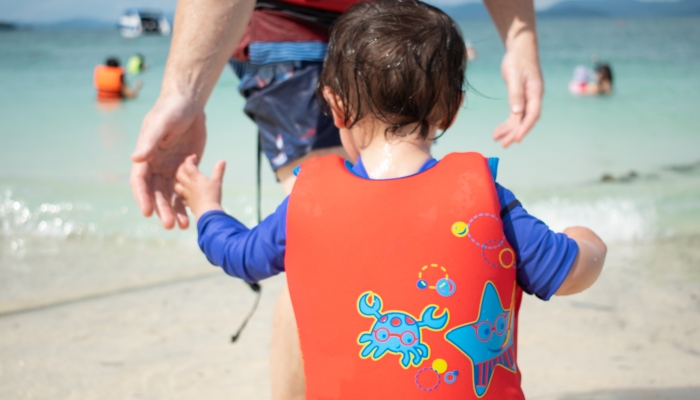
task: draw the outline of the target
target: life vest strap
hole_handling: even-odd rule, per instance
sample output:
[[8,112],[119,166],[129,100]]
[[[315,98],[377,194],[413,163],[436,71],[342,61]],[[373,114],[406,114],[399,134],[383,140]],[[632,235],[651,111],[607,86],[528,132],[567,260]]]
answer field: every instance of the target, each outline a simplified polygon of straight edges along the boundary
[[516,199],[512,201],[507,205],[500,211],[500,216],[501,220],[513,209],[516,207],[521,205],[520,201]]

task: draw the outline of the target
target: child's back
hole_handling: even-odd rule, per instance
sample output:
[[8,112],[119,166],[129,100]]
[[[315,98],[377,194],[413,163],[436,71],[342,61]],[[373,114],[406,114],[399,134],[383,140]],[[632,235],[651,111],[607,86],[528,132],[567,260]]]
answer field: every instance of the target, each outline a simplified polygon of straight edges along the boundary
[[423,392],[433,392],[439,399],[480,397],[488,391],[495,398],[522,398],[519,373],[515,360],[515,324],[522,291],[516,283],[515,253],[504,236],[499,215],[501,210],[492,177],[485,159],[477,153],[450,154],[426,172],[400,179],[373,181],[354,176],[337,157],[319,158],[304,165],[289,201],[287,216],[287,240],[286,271],[298,325],[307,378],[308,398],[390,398],[401,399],[412,398]]

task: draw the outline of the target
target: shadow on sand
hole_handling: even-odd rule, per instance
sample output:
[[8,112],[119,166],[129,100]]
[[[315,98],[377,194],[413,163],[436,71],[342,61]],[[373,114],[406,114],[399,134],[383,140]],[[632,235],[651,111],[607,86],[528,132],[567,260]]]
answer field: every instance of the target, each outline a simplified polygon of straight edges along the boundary
[[660,388],[638,389],[620,389],[599,391],[587,393],[560,395],[551,397],[551,399],[562,400],[695,400],[700,399],[700,387],[688,387],[686,388]]

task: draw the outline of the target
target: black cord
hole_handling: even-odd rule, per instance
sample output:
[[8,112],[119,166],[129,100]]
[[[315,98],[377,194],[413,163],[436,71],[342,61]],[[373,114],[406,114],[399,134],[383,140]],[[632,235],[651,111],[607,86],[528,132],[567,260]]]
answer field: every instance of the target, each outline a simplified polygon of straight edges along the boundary
[[257,293],[255,302],[252,308],[244,320],[235,334],[231,338],[231,343],[235,343],[244,329],[248,322],[255,312],[259,303],[261,296],[261,286],[257,283],[247,283],[253,291]]
[[[257,146],[257,188],[256,192],[257,214],[257,219],[259,225],[261,221],[261,172],[262,156],[261,133],[258,131]],[[231,338],[231,342],[235,344],[248,322],[254,314],[258,306],[261,296],[261,287],[259,283],[255,282],[256,283],[248,283],[249,287],[256,293],[256,299],[252,308],[244,320],[235,334]]]
[[261,174],[262,154],[261,133],[258,131],[257,148],[257,189],[256,193],[257,197],[257,221],[259,225],[262,219],[261,216]]

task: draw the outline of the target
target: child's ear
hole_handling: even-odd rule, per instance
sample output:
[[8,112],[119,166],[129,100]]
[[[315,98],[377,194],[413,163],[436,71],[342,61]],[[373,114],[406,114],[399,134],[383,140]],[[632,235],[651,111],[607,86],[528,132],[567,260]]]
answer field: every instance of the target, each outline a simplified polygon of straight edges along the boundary
[[333,116],[334,123],[337,128],[342,129],[347,128],[347,124],[345,118],[345,112],[344,105],[342,101],[338,95],[328,86],[323,86],[323,95],[325,99],[329,105]]
[[444,131],[445,130],[452,126],[456,120],[463,105],[464,100],[465,96],[465,92],[462,92],[460,97],[459,106],[457,109],[457,111],[451,121],[447,122],[446,120],[442,122],[440,126],[439,125],[439,129]]

